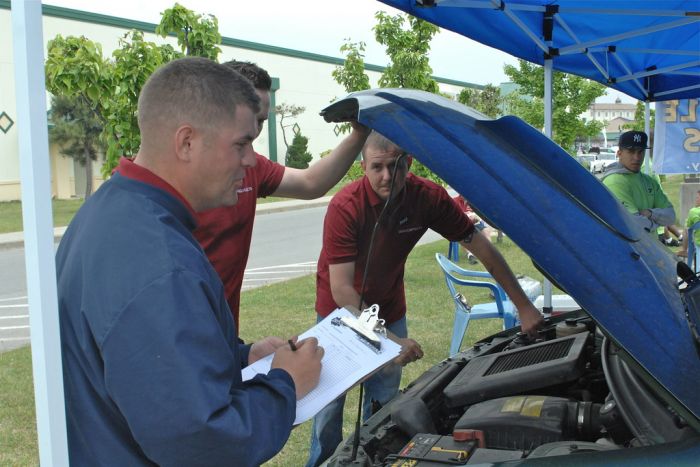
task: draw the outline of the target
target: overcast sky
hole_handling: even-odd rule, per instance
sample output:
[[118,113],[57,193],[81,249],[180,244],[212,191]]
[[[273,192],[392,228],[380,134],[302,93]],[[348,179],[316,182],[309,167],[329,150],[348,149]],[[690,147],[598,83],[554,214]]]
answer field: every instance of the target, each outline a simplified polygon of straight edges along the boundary
[[[375,42],[372,28],[376,23],[374,15],[379,9],[396,15],[400,12],[374,0],[357,0],[342,2],[338,0],[304,0],[300,1],[280,0],[179,0],[180,4],[198,13],[212,14],[218,18],[220,32],[223,36],[338,57],[342,56],[339,49],[347,37],[354,42],[363,41],[367,44],[365,62],[382,66],[388,63],[383,47]],[[498,84],[508,80],[503,71],[504,64],[517,64],[516,59],[506,54],[446,30],[442,30],[431,42],[430,63],[436,76],[481,84]],[[154,0],[48,0],[43,3],[158,24],[162,11],[173,6],[176,1]],[[610,96],[601,100],[612,102],[618,95],[627,103],[634,100],[613,90]]]

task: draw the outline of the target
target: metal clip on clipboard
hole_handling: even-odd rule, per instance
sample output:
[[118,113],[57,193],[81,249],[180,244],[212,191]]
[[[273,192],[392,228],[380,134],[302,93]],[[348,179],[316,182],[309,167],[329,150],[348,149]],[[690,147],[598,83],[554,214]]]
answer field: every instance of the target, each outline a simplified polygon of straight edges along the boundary
[[383,319],[378,319],[379,310],[379,306],[375,304],[364,310],[358,317],[344,317],[334,319],[332,324],[339,325],[344,325],[352,330],[365,342],[378,351],[382,350],[380,336],[386,336],[386,330]]

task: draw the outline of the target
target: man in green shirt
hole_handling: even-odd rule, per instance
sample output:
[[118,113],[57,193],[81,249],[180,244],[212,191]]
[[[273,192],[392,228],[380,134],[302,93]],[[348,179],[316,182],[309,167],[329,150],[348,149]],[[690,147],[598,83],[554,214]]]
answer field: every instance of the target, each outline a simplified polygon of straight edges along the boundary
[[674,223],[676,217],[674,209],[660,185],[654,178],[640,171],[644,160],[648,138],[645,132],[637,131],[629,131],[622,134],[619,140],[618,161],[607,168],[604,172],[602,182],[633,216],[644,229],[651,234],[656,235],[656,229],[660,226],[667,226]]

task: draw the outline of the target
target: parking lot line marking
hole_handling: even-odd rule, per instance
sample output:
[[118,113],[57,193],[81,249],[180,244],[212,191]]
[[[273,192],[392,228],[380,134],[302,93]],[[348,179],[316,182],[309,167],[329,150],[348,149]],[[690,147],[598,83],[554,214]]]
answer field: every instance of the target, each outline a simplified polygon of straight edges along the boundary
[[0,299],[0,302],[9,301],[14,301],[22,299],[26,299],[29,297],[25,296],[17,296],[19,297],[14,297],[4,298]]

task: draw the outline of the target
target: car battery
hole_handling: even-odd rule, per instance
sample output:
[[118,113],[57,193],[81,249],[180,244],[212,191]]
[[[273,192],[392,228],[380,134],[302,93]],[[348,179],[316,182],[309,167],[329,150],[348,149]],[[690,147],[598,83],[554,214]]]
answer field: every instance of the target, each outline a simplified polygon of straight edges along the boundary
[[403,447],[399,453],[394,456],[387,457],[384,465],[394,467],[438,467],[450,465],[455,466],[463,465],[499,462],[518,459],[522,458],[523,451],[508,451],[478,448],[480,442],[476,439],[458,441],[452,436],[444,436],[429,434],[417,434]]

